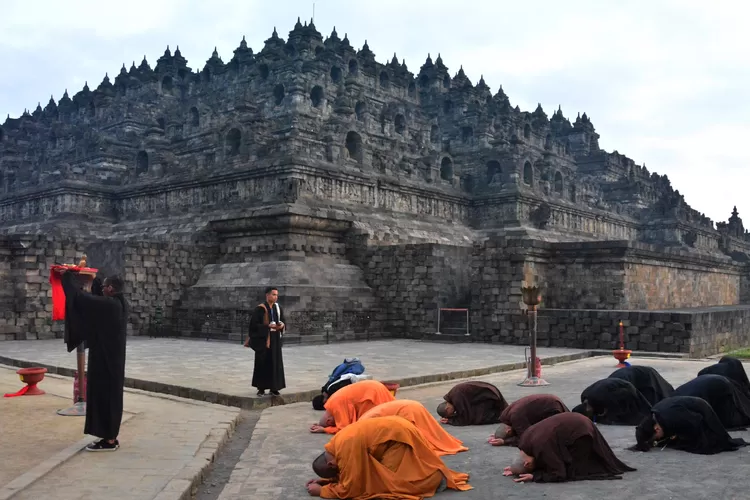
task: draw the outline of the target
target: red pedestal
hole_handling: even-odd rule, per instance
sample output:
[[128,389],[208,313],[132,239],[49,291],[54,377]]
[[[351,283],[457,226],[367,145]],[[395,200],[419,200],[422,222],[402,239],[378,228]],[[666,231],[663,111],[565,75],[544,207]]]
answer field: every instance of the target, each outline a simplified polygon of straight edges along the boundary
[[22,382],[28,384],[15,394],[5,394],[4,397],[11,397],[29,395],[42,395],[46,393],[37,386],[43,379],[48,369],[39,367],[34,367],[30,368],[23,368],[16,371]]
[[631,350],[622,349],[612,350],[613,355],[620,363],[616,366],[619,368],[630,366],[630,364],[625,360],[629,359],[632,352]]

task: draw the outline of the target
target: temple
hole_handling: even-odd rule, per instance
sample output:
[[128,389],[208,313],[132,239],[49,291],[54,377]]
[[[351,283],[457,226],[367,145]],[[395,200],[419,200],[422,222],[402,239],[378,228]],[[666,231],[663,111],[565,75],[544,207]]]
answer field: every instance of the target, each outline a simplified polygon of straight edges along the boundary
[[549,115],[541,108],[522,112],[499,87],[494,93],[482,77],[474,84],[462,69],[451,73],[440,56],[428,56],[415,74],[396,55],[387,63],[378,62],[367,42],[359,51],[334,29],[325,39],[313,24],[298,21],[285,40],[275,30],[257,54],[243,39],[225,63],[215,49],[200,69],[192,69],[178,48],[165,51],[152,68],[146,58],[91,86],[5,120],[0,131],[0,340],[59,337],[62,328],[49,320],[48,265],[75,261],[85,253],[91,266],[124,276],[130,291],[132,332],[237,339],[245,331],[248,314],[269,284],[279,287],[291,334],[301,341],[406,336],[429,338],[437,332],[439,308],[469,309],[469,336],[463,335],[465,317],[446,314],[442,324],[459,332],[461,341],[528,342],[520,286],[530,280],[542,286],[540,345],[613,348],[619,319],[625,321],[629,349],[706,354],[749,343],[750,317],[747,261],[750,239],[735,208],[728,222],[716,224],[691,207],[667,179],[619,153],[602,151],[592,119],[583,112],[571,121],[560,108]]

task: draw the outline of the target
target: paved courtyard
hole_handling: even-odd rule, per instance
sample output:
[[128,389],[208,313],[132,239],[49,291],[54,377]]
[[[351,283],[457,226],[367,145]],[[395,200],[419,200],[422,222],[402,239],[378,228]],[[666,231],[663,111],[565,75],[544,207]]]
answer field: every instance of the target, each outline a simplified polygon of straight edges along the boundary
[[[73,379],[48,374],[38,386],[47,392],[43,395],[0,399],[0,470],[0,499],[24,500],[55,499],[62,500],[101,499],[124,500],[178,500],[184,492],[189,491],[194,477],[200,476],[232,429],[239,413],[238,409],[161,395],[155,396],[132,390],[126,391],[124,401],[125,413],[120,435],[121,449],[114,453],[88,453],[80,450],[96,438],[83,435],[84,417],[58,416],[55,410],[72,405]],[[0,365],[0,387],[5,392],[15,392],[23,386],[13,369]]]
[[[506,364],[524,362],[524,346],[437,343],[406,340],[381,340],[379,341],[343,343],[323,345],[294,345],[285,347],[283,351],[287,389],[282,394],[319,390],[330,371],[347,357],[360,357],[368,373],[380,380],[419,377],[493,367]],[[251,387],[254,353],[240,344],[182,339],[153,339],[146,337],[129,337],[127,346],[126,377],[244,397],[255,398],[255,390]],[[0,357],[74,369],[76,361],[75,352],[68,353],[62,340],[7,341],[0,344]],[[538,354],[542,359],[586,352],[575,349],[541,348]]]
[[[604,498],[673,499],[745,499],[750,491],[750,477],[747,473],[750,456],[750,447],[741,450],[707,457],[668,450],[637,453],[626,450],[634,441],[634,429],[629,426],[599,426],[602,432],[617,455],[625,462],[639,470],[625,475],[622,481],[586,481],[561,484],[517,484],[502,476],[502,469],[519,454],[516,448],[495,448],[486,444],[486,439],[494,430],[494,426],[447,428],[470,447],[470,451],[445,458],[447,465],[456,470],[470,473],[473,490],[468,492],[444,492],[434,497],[449,499],[531,499],[554,498],[599,500]],[[321,416],[307,402],[264,409],[249,445],[218,499],[223,500],[254,498],[266,500],[289,500],[309,498],[304,487],[305,482],[314,477],[310,463],[321,452],[328,436],[309,433],[307,428]],[[494,374],[480,378],[497,385],[510,401],[531,393],[546,392],[557,394],[571,407],[578,403],[581,390],[594,381],[607,376],[615,369],[613,358],[600,357],[560,364],[544,369],[544,376],[552,385],[545,388],[522,388],[515,385],[524,378],[521,371]],[[693,378],[709,361],[680,361],[660,359],[635,359],[633,363],[650,365],[658,369],[675,387]],[[398,392],[398,398],[419,400],[432,411],[455,381],[403,389]],[[734,432],[734,436],[750,439],[750,432]]]

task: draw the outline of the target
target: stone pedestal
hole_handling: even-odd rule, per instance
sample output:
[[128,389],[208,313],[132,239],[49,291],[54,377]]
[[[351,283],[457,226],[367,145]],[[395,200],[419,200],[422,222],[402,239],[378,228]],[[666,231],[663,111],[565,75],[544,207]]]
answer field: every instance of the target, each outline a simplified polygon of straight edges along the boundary
[[218,263],[205,266],[196,284],[186,290],[180,302],[178,315],[185,320],[192,317],[193,324],[187,328],[197,336],[217,336],[235,340],[246,333],[250,311],[263,300],[265,288],[273,285],[279,289],[279,301],[287,318],[289,338],[302,337],[308,340],[324,340],[327,332],[331,340],[366,336],[370,327],[369,312],[374,310],[376,301],[372,291],[365,281],[363,271],[346,258],[344,237],[352,222],[293,212],[285,209],[266,215],[212,222],[212,227],[221,237],[222,257]]

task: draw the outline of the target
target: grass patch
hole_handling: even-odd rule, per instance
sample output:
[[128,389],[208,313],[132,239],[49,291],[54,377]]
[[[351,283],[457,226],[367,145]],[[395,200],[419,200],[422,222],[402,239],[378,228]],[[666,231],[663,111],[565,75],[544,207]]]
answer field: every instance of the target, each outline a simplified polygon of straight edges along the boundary
[[750,348],[745,348],[733,351],[732,351],[726,355],[732,356],[738,358],[746,359],[750,359]]

